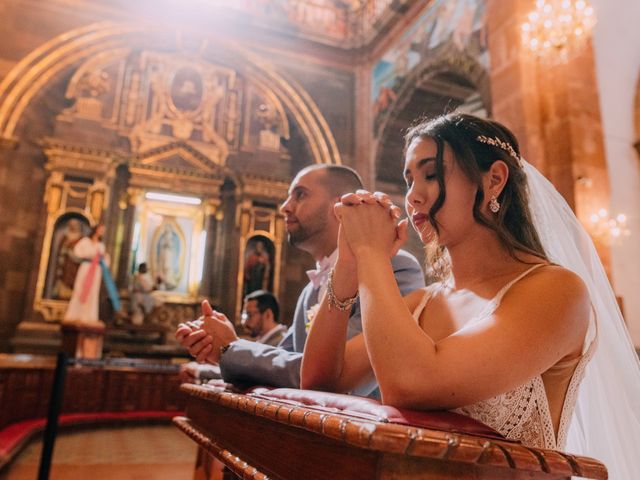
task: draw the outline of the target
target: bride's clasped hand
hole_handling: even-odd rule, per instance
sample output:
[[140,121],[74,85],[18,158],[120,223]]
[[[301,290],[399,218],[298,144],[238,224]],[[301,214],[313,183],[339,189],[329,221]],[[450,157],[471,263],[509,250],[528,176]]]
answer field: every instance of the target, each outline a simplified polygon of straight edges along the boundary
[[395,255],[407,238],[408,219],[398,221],[401,215],[401,208],[392,203],[388,195],[381,192],[372,193],[365,190],[359,190],[356,192],[342,196],[340,202],[335,205],[334,210],[341,224],[340,234],[344,243],[339,244],[344,247],[348,247],[354,255],[369,255],[377,253],[391,257]]

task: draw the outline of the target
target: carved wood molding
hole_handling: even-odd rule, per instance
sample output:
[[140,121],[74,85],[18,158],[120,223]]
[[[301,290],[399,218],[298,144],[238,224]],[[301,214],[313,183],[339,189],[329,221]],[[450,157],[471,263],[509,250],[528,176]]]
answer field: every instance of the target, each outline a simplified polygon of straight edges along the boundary
[[192,423],[203,420],[201,414],[214,406],[233,411],[240,412],[310,432],[357,448],[407,457],[450,461],[490,468],[516,470],[520,473],[530,472],[533,478],[565,478],[573,475],[587,478],[606,479],[606,468],[599,462],[590,458],[571,455],[562,452],[525,446],[516,442],[497,440],[476,436],[366,420],[346,414],[339,414],[325,409],[262,398],[225,391],[217,387],[212,387],[183,384],[180,388],[190,396],[201,400],[200,404],[189,402],[187,413]]
[[173,420],[174,424],[205,450],[222,461],[226,467],[241,479],[264,480],[269,480],[269,477],[236,455],[227,450],[208,438],[206,434],[202,432],[185,417],[175,417]]

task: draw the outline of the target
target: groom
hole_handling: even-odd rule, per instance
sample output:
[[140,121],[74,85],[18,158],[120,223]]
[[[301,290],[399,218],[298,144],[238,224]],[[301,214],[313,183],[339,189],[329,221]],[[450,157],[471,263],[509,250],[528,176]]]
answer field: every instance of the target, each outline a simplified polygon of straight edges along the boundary
[[[292,324],[286,335],[277,347],[257,343],[237,338],[233,324],[222,314],[213,311],[207,301],[203,302],[203,313],[206,319],[179,325],[175,336],[200,362],[219,363],[222,378],[228,383],[268,385],[278,387],[299,388],[302,355],[309,325],[326,287],[327,276],[337,257],[338,221],[333,212],[334,205],[342,195],[363,188],[361,179],[355,170],[345,166],[323,164],[306,167],[297,174],[290,186],[288,197],[280,209],[285,216],[288,239],[290,244],[312,255],[316,262],[316,269],[307,272],[310,280],[299,296]],[[403,295],[425,286],[423,272],[415,257],[401,249],[392,260],[396,280]],[[352,308],[348,329],[348,339],[361,334],[362,328],[359,305]],[[375,382],[361,387],[353,392],[362,395],[368,395],[376,388]]]

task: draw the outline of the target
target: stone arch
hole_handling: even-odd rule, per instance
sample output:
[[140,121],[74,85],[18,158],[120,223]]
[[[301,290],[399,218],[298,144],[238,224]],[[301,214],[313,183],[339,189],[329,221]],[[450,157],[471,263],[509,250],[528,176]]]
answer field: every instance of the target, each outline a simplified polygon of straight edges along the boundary
[[394,100],[386,111],[378,117],[374,129],[376,139],[375,148],[376,181],[388,188],[402,183],[400,163],[402,158],[403,140],[403,132],[415,118],[446,113],[464,105],[465,110],[482,115],[491,115],[491,97],[488,73],[478,60],[465,52],[461,52],[450,42],[441,46],[413,69],[396,90]]
[[[67,32],[47,42],[30,53],[11,70],[0,84],[0,139],[6,143],[19,141],[17,134],[21,120],[31,101],[51,82],[70,69],[94,57],[126,54],[126,50],[136,47],[183,51],[181,35],[156,28],[147,28],[136,25],[107,22],[101,22]],[[254,81],[258,87],[273,93],[296,121],[303,136],[306,140],[314,162],[340,164],[341,159],[334,137],[318,107],[306,91],[293,80],[284,76],[265,60],[234,42],[212,37],[203,38],[198,52],[184,51],[189,55],[197,55],[205,60],[226,62]]]

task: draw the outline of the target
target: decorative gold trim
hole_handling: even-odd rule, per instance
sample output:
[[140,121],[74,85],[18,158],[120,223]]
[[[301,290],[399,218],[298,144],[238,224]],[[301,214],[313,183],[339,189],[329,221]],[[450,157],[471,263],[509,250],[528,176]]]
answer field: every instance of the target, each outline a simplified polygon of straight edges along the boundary
[[[118,69],[118,78],[115,82],[117,89],[114,96],[115,99],[120,98],[121,78],[124,74],[122,61],[131,53],[131,49],[127,47],[122,47],[102,52],[91,58],[80,66],[73,75],[67,86],[65,96],[68,100],[80,98],[80,92],[78,92],[78,84],[85,74],[90,73],[101,66],[105,66],[111,63],[120,62]],[[121,103],[116,101],[113,105],[113,111],[111,116],[103,126],[109,125],[113,129],[117,124],[118,113]],[[65,117],[66,110],[61,114]]]
[[19,142],[18,140],[14,138],[10,138],[0,137],[0,149],[4,149],[13,150],[18,148]]
[[[182,241],[186,250],[190,250],[186,293],[182,293],[170,291],[159,291],[153,294],[164,301],[170,303],[192,304],[199,300],[199,290],[202,279],[197,277],[198,269],[198,255],[201,250],[201,235],[205,228],[205,222],[207,206],[205,202],[198,206],[175,204],[145,199],[143,196],[144,190],[140,188],[134,222],[138,223],[140,232],[138,239],[132,237],[131,241],[139,241],[138,257],[129,259],[129,261],[153,261],[152,252],[146,251],[149,244],[148,219],[150,215],[160,215],[173,218],[177,217],[188,218],[193,221],[190,243],[187,243],[183,233]],[[181,253],[180,265],[184,268],[185,260]],[[155,243],[156,232],[151,240],[151,244]],[[181,226],[177,231],[182,232]],[[183,270],[181,277],[185,274]],[[171,222],[176,220],[167,220]]]
[[[272,209],[263,207],[255,207],[249,198],[246,198],[239,203],[237,215],[238,215],[240,233],[239,244],[239,255],[238,270],[236,290],[236,314],[235,318],[239,320],[243,302],[244,272],[246,247],[249,240],[254,237],[258,236],[262,236],[268,239],[272,242],[274,247],[273,268],[273,294],[278,297],[280,290],[280,276],[283,238],[281,220],[281,216],[278,212],[277,206]],[[261,213],[265,218],[262,223],[269,223],[269,230],[256,229],[256,219]]]
[[[66,309],[68,301],[43,298],[47,272],[51,251],[51,244],[56,223],[62,216],[71,213],[76,213],[86,218],[91,225],[95,225],[100,219],[109,201],[111,193],[111,183],[115,177],[115,170],[120,160],[120,154],[89,146],[81,146],[70,144],[46,137],[41,143],[47,158],[45,169],[49,173],[44,192],[44,201],[47,206],[47,215],[44,236],[41,246],[40,260],[33,306],[34,310],[41,313],[46,321],[55,321],[60,319]],[[84,190],[76,191],[77,186],[73,181],[65,180],[64,173],[79,173],[92,179],[93,183]],[[83,199],[84,208],[69,207],[69,200]]]

